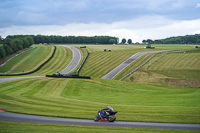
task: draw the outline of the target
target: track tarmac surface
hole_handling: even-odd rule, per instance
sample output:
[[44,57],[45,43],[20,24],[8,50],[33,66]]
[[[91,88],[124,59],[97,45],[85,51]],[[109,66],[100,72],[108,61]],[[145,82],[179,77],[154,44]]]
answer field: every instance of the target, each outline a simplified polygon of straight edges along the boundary
[[74,47],[70,46],[63,45],[61,46],[67,47],[71,49],[73,53],[73,57],[71,62],[65,69],[60,72],[60,74],[70,74],[68,73],[72,72],[72,70],[74,70],[79,63],[81,58],[81,55],[78,49]]
[[75,119],[64,118],[52,117],[42,116],[30,115],[13,113],[5,112],[0,112],[0,120],[3,121],[23,122],[30,123],[43,123],[56,124],[75,125],[80,125],[95,126],[99,126],[118,127],[127,127],[144,128],[148,128],[167,129],[172,129],[191,130],[200,130],[200,124],[183,124],[165,123],[157,123],[139,122],[130,122],[118,121],[112,122],[104,121],[94,122],[93,120]]
[[113,78],[124,69],[134,61],[143,55],[146,54],[151,53],[162,52],[164,51],[142,51],[144,52],[140,52],[133,55],[124,62],[115,68],[107,74],[106,75],[101,78],[103,79],[112,79]]

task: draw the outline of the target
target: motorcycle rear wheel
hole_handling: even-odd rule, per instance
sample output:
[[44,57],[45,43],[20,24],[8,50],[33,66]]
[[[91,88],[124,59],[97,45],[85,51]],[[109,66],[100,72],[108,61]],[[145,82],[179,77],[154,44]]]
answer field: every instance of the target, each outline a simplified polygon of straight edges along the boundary
[[94,121],[96,122],[100,120],[100,118],[98,114],[95,118],[94,116]]

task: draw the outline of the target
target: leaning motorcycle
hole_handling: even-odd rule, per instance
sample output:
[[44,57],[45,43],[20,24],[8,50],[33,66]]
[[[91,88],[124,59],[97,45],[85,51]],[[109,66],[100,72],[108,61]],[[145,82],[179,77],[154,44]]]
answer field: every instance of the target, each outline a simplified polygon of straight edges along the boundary
[[114,111],[106,112],[102,110],[100,111],[98,111],[97,115],[98,113],[98,115],[94,117],[94,120],[95,122],[100,121],[105,121],[114,122],[116,120],[116,116],[115,115],[117,112]]

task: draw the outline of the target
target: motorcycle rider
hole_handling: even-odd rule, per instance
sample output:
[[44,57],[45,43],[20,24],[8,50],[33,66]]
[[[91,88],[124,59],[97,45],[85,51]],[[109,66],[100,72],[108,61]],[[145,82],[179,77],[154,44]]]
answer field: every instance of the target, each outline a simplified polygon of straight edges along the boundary
[[103,112],[105,117],[107,116],[112,112],[114,112],[113,108],[111,106],[107,106],[107,108],[105,109],[100,110]]

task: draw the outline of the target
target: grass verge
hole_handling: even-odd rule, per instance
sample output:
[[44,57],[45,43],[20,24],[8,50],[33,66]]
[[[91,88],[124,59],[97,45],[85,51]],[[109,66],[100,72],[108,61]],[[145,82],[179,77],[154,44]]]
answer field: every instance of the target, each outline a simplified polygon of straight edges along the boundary
[[32,70],[34,70],[41,64],[49,58],[50,55],[51,57],[51,53],[53,49],[53,47],[52,46],[36,45],[35,44],[35,48],[25,52],[19,55],[7,62],[4,66],[0,67],[0,73],[6,74],[10,74],[19,73],[28,72]]
[[177,133],[183,133],[181,132],[188,133],[198,133],[199,131],[182,130],[178,130],[160,129],[136,128],[132,128],[114,127],[106,127],[90,126],[72,125],[65,125],[47,124],[42,124],[30,123],[14,122],[10,122],[0,121],[0,126],[1,132],[6,133],[25,133],[29,132],[34,133],[59,133],[63,132],[68,133],[100,133],[104,132],[115,133],[122,133],[120,132],[127,133],[147,133],[145,132],[152,133],[164,133],[172,133],[170,132]]

